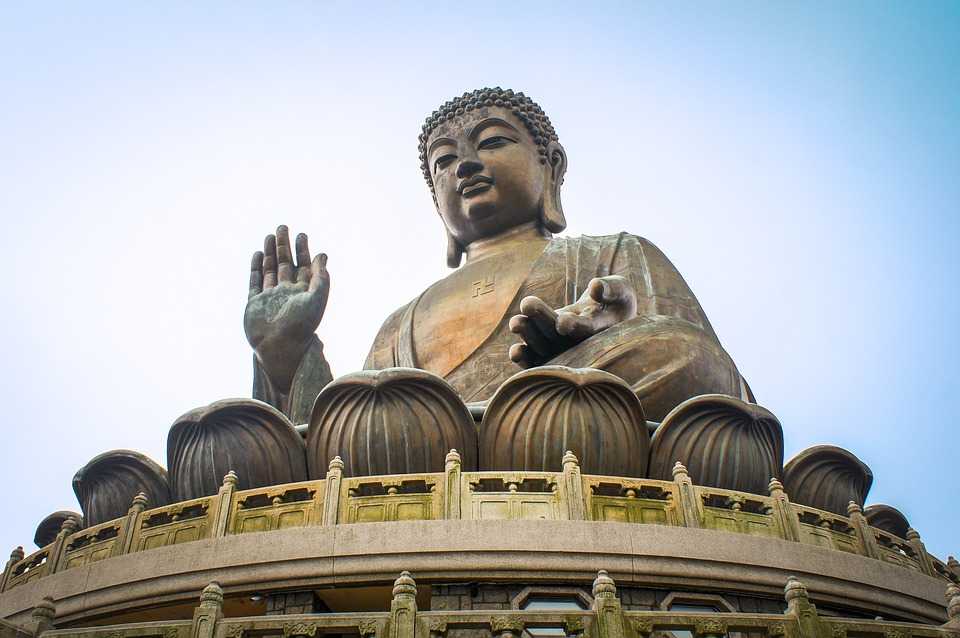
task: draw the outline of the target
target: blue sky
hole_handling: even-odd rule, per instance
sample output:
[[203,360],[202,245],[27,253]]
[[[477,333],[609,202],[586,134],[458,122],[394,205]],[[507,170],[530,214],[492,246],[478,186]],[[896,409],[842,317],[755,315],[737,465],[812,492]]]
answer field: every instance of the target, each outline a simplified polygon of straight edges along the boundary
[[469,89],[496,84],[527,92],[548,112],[570,157],[563,199],[571,234],[637,233],[659,245],[681,270],[758,397],[784,424],[787,457],[815,443],[835,443],[854,451],[877,476],[869,500],[901,508],[937,556],[960,552],[954,485],[960,442],[954,412],[957,383],[960,184],[960,5],[953,3],[486,3],[479,5],[316,3],[133,3],[66,5],[9,2],[0,6],[0,205],[7,276],[0,322],[4,419],[0,479],[8,488],[0,550],[30,544],[36,523],[51,510],[76,507],[69,479],[93,455],[111,448],[137,448],[165,464],[165,433],[178,414],[220,398],[250,395],[250,354],[241,325],[249,255],[279,222],[310,234],[312,247],[330,254],[331,300],[319,332],[335,374],[359,369],[381,320],[445,273],[442,230],[419,172],[415,141],[423,118],[446,99]]

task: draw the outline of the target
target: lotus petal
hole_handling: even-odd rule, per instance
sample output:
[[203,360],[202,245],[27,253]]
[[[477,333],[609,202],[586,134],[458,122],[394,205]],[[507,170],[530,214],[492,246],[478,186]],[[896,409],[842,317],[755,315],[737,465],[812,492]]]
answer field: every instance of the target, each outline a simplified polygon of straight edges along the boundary
[[307,479],[303,440],[286,416],[268,404],[250,399],[226,399],[191,411],[178,418],[169,431],[167,443],[167,457],[170,470],[172,495],[179,501],[216,494],[225,475],[232,470],[238,475],[238,490],[302,481]]
[[81,514],[71,511],[58,511],[50,514],[42,520],[35,531],[34,542],[36,546],[41,548],[46,546],[54,541],[62,526],[66,520],[71,519],[76,522],[76,529],[81,529],[84,527],[83,518]]
[[694,397],[683,402],[667,415],[653,436],[649,477],[661,480],[671,480],[672,468],[677,461],[685,465],[695,484],[760,494],[764,493],[771,478],[779,478],[782,472],[783,460],[783,434],[779,421],[768,409],[726,395],[713,394]]
[[381,370],[367,370],[342,376],[326,386],[316,399],[308,428],[307,451],[309,473],[312,478],[323,478],[333,456],[340,456],[344,463],[344,474],[348,476],[436,472],[443,471],[445,455],[453,448],[459,450],[465,471],[476,469],[476,426],[466,406],[451,386],[440,377],[425,371],[409,368],[390,368]]
[[908,519],[897,509],[891,506],[884,504],[874,504],[864,508],[864,514],[869,524],[874,527],[880,529],[900,538],[905,539],[910,525]]
[[873,481],[873,473],[861,460],[847,450],[832,445],[819,445],[804,450],[791,459],[784,468],[783,483],[791,501],[846,516],[849,502],[853,501],[862,507]]
[[146,495],[150,507],[158,507],[171,503],[166,471],[156,463],[144,455],[130,450],[113,450],[96,456],[74,475],[73,488],[81,505],[85,524],[89,527],[124,516],[131,506],[135,496],[142,491]]
[[587,473],[639,477],[645,477],[650,441],[644,414],[639,400],[625,381],[607,372],[589,368],[577,369],[560,366],[542,366],[521,372],[511,377],[499,387],[489,401],[480,428],[480,468],[486,470],[560,471],[564,453],[569,450],[578,457],[582,470]]

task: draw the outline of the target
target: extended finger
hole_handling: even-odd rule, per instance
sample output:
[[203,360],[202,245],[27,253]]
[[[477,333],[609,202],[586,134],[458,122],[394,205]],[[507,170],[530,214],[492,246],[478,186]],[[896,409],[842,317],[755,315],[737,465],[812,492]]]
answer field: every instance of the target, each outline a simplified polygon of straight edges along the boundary
[[534,296],[528,296],[521,301],[520,308],[522,314],[530,318],[539,329],[541,334],[548,340],[558,340],[560,337],[556,329],[557,313],[548,305],[542,300]]
[[296,268],[296,280],[299,282],[309,283],[311,272],[311,261],[308,244],[307,234],[301,233],[296,236],[295,245],[296,257],[297,261]]
[[509,329],[514,333],[520,336],[526,344],[538,354],[544,358],[549,358],[558,348],[550,343],[542,333],[537,326],[528,316],[522,314],[511,317],[509,324]]
[[294,270],[288,228],[284,225],[280,225],[277,230],[276,242],[277,246],[278,270],[278,281],[283,282],[289,282],[293,281]]
[[524,368],[534,367],[536,363],[529,348],[524,344],[516,343],[511,345],[509,352],[509,356],[512,361]]
[[275,287],[277,283],[277,247],[275,235],[267,235],[264,241],[263,280],[263,289],[269,289]]
[[252,297],[262,292],[263,282],[263,266],[264,254],[260,251],[256,251],[253,255],[251,263],[251,267],[249,289],[249,293],[248,297]]

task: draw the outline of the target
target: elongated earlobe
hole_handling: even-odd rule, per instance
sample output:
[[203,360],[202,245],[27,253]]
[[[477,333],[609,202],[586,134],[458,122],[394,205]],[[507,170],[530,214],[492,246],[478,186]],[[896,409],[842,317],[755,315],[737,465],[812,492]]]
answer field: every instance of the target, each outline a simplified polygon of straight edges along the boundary
[[464,251],[464,249],[447,229],[447,265],[451,268],[456,268],[460,265]]
[[553,233],[558,233],[564,230],[567,224],[562,208],[560,192],[567,166],[567,159],[563,147],[557,142],[550,142],[547,147],[547,154],[550,179],[544,194],[544,199],[541,214],[541,223],[545,229]]

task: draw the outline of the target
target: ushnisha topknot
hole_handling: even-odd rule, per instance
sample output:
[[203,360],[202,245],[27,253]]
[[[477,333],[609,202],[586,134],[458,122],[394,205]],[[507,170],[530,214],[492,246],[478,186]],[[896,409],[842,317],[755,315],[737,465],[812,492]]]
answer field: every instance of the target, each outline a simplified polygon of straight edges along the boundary
[[440,124],[478,108],[487,107],[501,107],[509,109],[527,128],[538,148],[540,162],[544,164],[548,161],[547,154],[547,145],[552,141],[558,141],[558,137],[548,117],[539,105],[521,92],[496,87],[478,89],[448,101],[427,117],[419,137],[419,154],[423,176],[435,198],[434,186],[426,155],[427,141],[431,134]]

